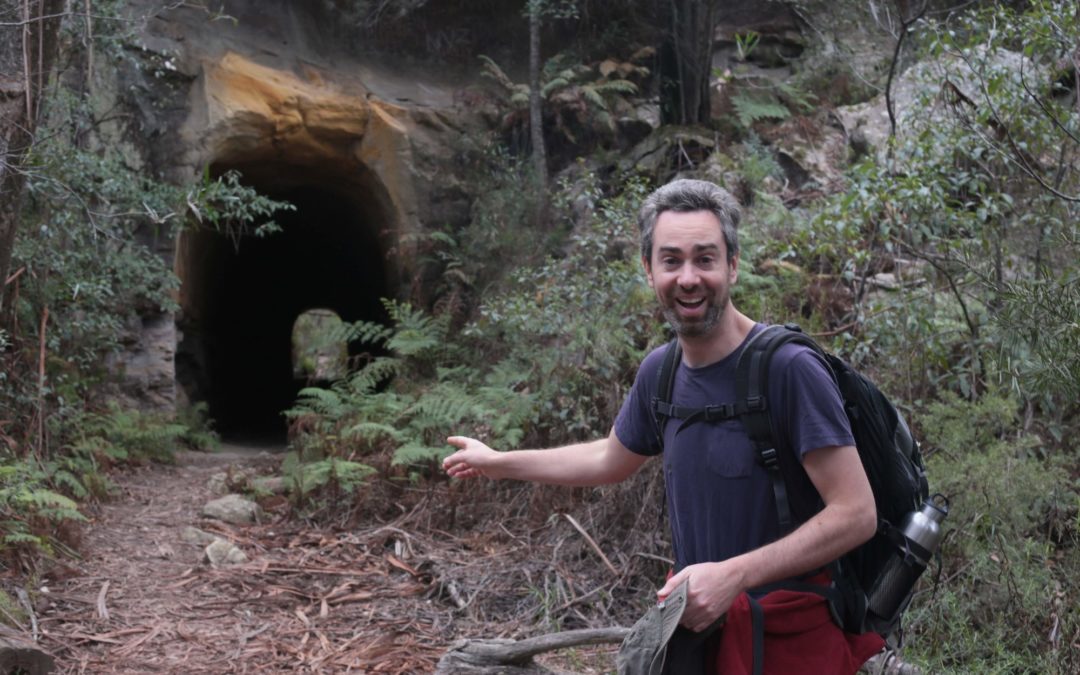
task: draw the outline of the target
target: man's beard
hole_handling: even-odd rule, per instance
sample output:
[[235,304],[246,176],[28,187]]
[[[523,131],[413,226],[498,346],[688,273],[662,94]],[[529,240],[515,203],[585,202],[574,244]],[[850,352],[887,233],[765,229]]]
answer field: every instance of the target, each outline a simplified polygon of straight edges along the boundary
[[719,324],[724,312],[726,305],[710,304],[707,308],[704,316],[699,321],[684,321],[678,314],[677,306],[664,306],[661,311],[678,336],[690,338],[704,336]]

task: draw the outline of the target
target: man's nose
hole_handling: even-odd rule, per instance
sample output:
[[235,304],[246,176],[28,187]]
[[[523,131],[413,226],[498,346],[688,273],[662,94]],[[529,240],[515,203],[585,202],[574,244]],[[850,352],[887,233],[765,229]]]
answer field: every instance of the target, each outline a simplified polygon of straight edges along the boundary
[[685,264],[679,271],[678,282],[680,286],[687,288],[695,286],[699,283],[700,277],[694,265]]

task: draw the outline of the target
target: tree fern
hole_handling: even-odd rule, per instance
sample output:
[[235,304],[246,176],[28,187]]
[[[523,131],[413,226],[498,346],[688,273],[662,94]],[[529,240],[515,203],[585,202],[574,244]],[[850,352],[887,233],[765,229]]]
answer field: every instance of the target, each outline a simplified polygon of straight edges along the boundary
[[499,87],[501,92],[512,105],[516,108],[524,107],[528,103],[529,87],[524,84],[514,83],[494,60],[484,55],[478,56],[482,63],[481,76],[494,81]]

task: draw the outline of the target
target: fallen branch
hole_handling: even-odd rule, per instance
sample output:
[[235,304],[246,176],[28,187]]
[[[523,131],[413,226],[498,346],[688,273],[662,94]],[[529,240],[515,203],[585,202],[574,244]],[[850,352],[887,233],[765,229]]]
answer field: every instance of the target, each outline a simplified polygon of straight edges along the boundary
[[0,624],[0,672],[7,673],[24,673],[28,675],[42,675],[54,671],[55,665],[53,657],[27,638],[24,634]]
[[594,540],[578,522],[578,521],[569,514],[563,513],[564,516],[571,524],[586,540],[589,545],[598,555],[607,567],[616,577],[621,576],[619,572]]
[[440,659],[435,675],[451,675],[455,673],[485,673],[491,675],[498,673],[545,673],[549,671],[534,665],[531,660],[538,654],[576,646],[602,644],[616,644],[621,642],[630,629],[622,627],[598,629],[584,629],[548,634],[520,640],[494,639],[462,640],[451,645],[449,651]]

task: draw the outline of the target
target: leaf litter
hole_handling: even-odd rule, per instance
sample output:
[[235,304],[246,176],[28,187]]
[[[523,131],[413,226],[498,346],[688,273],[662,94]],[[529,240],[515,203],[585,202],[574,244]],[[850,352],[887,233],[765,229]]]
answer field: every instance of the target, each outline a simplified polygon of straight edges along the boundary
[[[563,630],[630,625],[645,607],[666,566],[655,476],[646,476],[628,486],[598,492],[470,481],[466,486],[434,480],[426,488],[385,484],[346,510],[348,517],[308,520],[272,498],[264,522],[241,527],[201,517],[201,506],[213,498],[208,479],[231,464],[273,472],[279,459],[266,454],[242,458],[182,452],[176,465],[146,465],[116,478],[122,493],[110,502],[94,506],[80,548],[83,558],[58,565],[53,578],[45,574],[37,603],[41,646],[55,656],[59,673],[119,673],[431,673],[449,646],[462,638],[519,638]],[[203,560],[204,544],[191,544],[180,536],[191,525],[233,543],[247,555],[249,562],[215,567]],[[557,656],[543,661],[557,672],[605,672],[610,666],[613,647],[585,649],[561,661]]]

